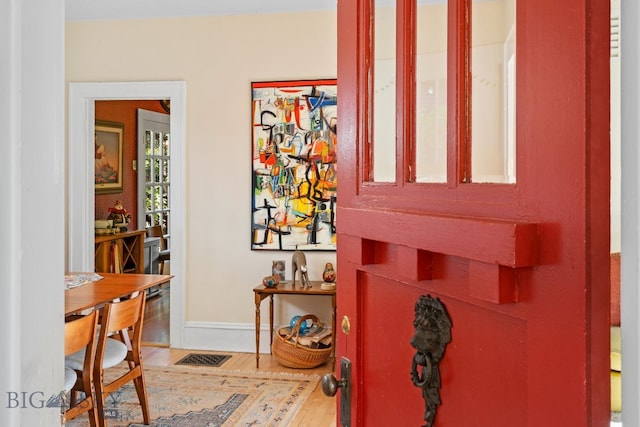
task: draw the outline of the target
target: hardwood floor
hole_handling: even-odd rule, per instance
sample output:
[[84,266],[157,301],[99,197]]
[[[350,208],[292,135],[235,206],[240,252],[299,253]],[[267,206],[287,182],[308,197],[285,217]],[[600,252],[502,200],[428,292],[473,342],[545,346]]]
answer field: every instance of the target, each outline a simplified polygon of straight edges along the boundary
[[151,297],[146,300],[144,324],[142,338],[143,343],[156,346],[163,346],[168,347],[170,342],[169,337],[170,290],[170,285],[164,285],[159,287],[159,295]]
[[[169,310],[169,288],[165,287],[160,295],[147,300],[147,306],[145,312],[145,325],[143,329],[143,340],[146,344],[143,349],[143,361],[144,365],[167,366],[172,365],[190,352],[205,353],[228,354],[233,356],[219,368],[210,369],[235,370],[250,372],[296,373],[321,375],[332,372],[332,365],[331,360],[321,367],[310,369],[293,369],[282,366],[270,354],[260,354],[260,368],[256,370],[254,353],[241,353],[179,349],[169,348],[168,316]],[[323,394],[320,383],[299,411],[290,427],[336,427],[336,397],[328,397]]]

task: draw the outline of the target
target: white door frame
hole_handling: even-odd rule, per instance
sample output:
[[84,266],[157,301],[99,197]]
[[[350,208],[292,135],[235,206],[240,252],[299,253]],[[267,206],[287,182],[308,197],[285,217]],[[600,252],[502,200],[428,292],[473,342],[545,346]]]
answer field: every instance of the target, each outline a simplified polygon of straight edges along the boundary
[[119,82],[69,83],[69,113],[68,178],[67,271],[94,271],[94,159],[93,140],[95,117],[95,100],[131,100],[168,99],[171,103],[170,125],[172,142],[170,149],[172,164],[170,175],[172,190],[172,249],[171,272],[175,277],[171,280],[170,307],[170,347],[183,348],[183,332],[185,321],[185,281],[186,217],[185,213],[186,199],[186,158],[185,107],[186,85],[184,81],[161,81],[157,82]]
[[621,56],[621,149],[622,176],[621,207],[621,321],[622,343],[622,406],[624,426],[640,426],[640,408],[637,403],[640,398],[640,313],[640,291],[638,287],[640,280],[640,201],[640,150],[637,145],[640,134],[640,85],[638,77],[640,56],[640,31],[637,26],[640,21],[640,6],[636,0],[621,0]]

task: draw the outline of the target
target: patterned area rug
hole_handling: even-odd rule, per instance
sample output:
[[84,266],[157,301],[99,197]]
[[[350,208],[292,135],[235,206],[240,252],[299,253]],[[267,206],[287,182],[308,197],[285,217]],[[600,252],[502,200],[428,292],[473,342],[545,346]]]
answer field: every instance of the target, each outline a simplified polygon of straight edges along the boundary
[[[294,417],[302,404],[315,388],[319,381],[318,375],[256,373],[233,371],[212,370],[205,367],[171,366],[167,367],[145,367],[145,376],[152,420],[151,427],[189,427],[244,426],[256,425],[267,426],[287,426]],[[133,385],[129,383],[108,397],[106,414],[107,424],[111,427],[135,427],[142,426],[142,414]],[[86,414],[66,423],[69,427],[87,427],[89,423]]]

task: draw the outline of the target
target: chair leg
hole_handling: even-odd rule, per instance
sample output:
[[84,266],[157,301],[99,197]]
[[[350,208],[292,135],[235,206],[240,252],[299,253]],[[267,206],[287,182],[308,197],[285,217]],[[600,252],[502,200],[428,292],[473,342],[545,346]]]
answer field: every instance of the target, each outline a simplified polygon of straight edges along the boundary
[[92,408],[88,410],[88,414],[90,425],[90,427],[97,427],[99,422],[98,412],[96,407],[95,404],[95,398],[92,402]]
[[106,427],[105,412],[105,396],[103,386],[103,379],[101,376],[95,383],[95,402],[94,402],[97,414],[97,427]]
[[88,411],[87,410],[90,424],[90,427],[97,427],[98,423],[98,411],[96,407],[96,403],[95,384],[93,384],[85,378],[83,378],[83,387],[85,395],[85,402],[80,402],[80,405],[90,405],[90,409]]
[[89,420],[90,427],[97,427],[98,423],[98,412],[96,406],[95,396],[93,395],[90,397],[85,396],[86,401],[79,402],[78,397],[78,391],[72,390],[70,393],[69,411],[68,409],[69,414],[74,413],[69,417],[74,418],[83,412],[78,412],[78,408],[75,407],[78,405],[91,405],[90,409],[86,410]]
[[149,426],[150,422],[150,413],[145,384],[143,371],[141,370],[140,376],[135,378],[133,380],[141,407],[143,415],[144,424]]

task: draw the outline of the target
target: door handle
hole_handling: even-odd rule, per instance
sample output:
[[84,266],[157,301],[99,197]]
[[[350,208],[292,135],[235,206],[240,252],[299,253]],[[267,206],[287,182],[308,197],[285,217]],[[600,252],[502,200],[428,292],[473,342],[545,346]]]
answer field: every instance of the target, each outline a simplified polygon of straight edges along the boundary
[[424,419],[426,423],[423,427],[433,427],[438,406],[441,404],[440,395],[441,380],[440,378],[439,363],[444,356],[446,347],[451,340],[451,333],[452,323],[445,307],[440,300],[429,295],[422,295],[415,304],[415,316],[413,324],[415,329],[414,335],[410,340],[410,344],[416,351],[413,357],[410,372],[412,383],[422,391],[422,396],[425,402],[425,412]]
[[338,381],[335,376],[331,374],[325,374],[322,378],[322,388],[325,395],[332,397],[336,395],[338,388],[346,388],[348,384],[347,380],[343,378]]
[[341,388],[340,413],[340,423],[342,427],[350,427],[351,423],[350,420],[351,410],[350,406],[351,402],[351,392],[350,388],[351,384],[351,363],[349,359],[342,357],[340,365],[340,381],[334,375],[330,374],[323,375],[322,380],[322,389],[325,395],[332,397],[336,395],[339,388]]

